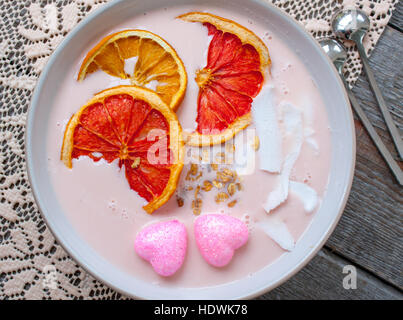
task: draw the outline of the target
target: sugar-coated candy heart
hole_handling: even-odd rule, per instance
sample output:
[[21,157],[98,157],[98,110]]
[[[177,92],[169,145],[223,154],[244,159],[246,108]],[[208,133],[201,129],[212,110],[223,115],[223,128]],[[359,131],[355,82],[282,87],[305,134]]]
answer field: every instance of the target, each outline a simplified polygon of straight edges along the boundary
[[167,277],[173,275],[182,265],[185,258],[187,247],[187,234],[185,225],[177,220],[173,220],[156,223],[148,226],[142,229],[137,235],[135,241],[135,250],[138,255],[150,263],[154,269],[159,275]]
[[249,233],[247,225],[239,219],[225,214],[206,214],[197,218],[194,225],[194,231],[197,245],[204,259],[210,264],[216,267],[222,267],[228,264],[231,260],[234,254],[234,251],[242,246],[247,242]]

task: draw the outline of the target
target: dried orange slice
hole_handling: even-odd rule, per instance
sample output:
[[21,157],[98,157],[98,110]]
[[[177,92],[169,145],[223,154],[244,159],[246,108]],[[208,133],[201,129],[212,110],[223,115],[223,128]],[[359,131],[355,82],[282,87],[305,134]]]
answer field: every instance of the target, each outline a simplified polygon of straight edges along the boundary
[[197,71],[195,80],[199,86],[198,107],[196,120],[197,124],[196,131],[186,135],[186,143],[193,146],[202,146],[222,143],[231,138],[251,123],[251,107],[253,99],[259,93],[271,63],[268,50],[263,41],[251,31],[235,22],[208,13],[192,12],[177,17],[185,21],[202,22],[208,29],[209,35],[213,36],[208,49],[207,65],[201,70]]
[[[187,82],[187,75],[183,63],[173,48],[164,40],[160,37],[148,31],[140,30],[125,30],[107,36],[100,41],[94,48],[89,51],[82,64],[78,76],[78,81],[83,81],[88,74],[100,69],[113,76],[125,79],[130,79],[132,84],[141,87],[145,87],[149,84],[153,83],[156,91],[163,101],[174,110],[178,107],[185,93]],[[125,72],[125,60],[135,57],[138,57],[132,74]]]
[[180,125],[175,114],[160,98],[156,93],[150,90],[134,86],[120,86],[100,92],[92,98],[70,119],[65,131],[61,153],[61,159],[67,167],[72,168],[72,160],[81,156],[87,156],[96,161],[103,159],[109,162],[119,159],[119,166],[125,168],[125,172],[130,188],[134,190],[149,203],[143,207],[147,212],[151,213],[165,203],[171,196],[175,190],[183,166],[184,148]]

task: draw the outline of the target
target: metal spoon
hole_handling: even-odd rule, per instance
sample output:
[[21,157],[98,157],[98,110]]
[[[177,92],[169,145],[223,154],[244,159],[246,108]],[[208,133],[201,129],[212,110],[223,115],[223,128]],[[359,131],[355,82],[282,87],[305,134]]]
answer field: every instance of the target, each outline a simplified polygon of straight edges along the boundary
[[319,41],[322,48],[326,53],[334,64],[346,88],[352,107],[362,122],[367,131],[381,154],[399,183],[401,185],[403,185],[403,172],[386,147],[377,133],[356,99],[349,87],[344,77],[343,71],[343,67],[347,58],[347,52],[343,45],[338,40],[326,38]]
[[333,17],[331,24],[332,24],[332,28],[337,37],[355,42],[371,87],[373,91],[393,140],[399,155],[402,160],[403,158],[403,141],[391,115],[371,69],[368,60],[363,44],[363,39],[370,26],[370,22],[368,16],[362,10],[356,9],[346,9],[338,11]]

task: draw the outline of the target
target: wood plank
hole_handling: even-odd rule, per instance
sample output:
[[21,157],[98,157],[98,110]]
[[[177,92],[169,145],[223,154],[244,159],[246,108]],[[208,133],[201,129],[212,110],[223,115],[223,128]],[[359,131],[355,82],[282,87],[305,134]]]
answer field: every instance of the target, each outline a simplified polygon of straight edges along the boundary
[[[399,288],[403,288],[403,246],[402,242],[403,232],[403,190],[397,183],[358,119],[356,123],[357,143],[357,159],[355,176],[351,194],[344,213],[338,226],[326,245],[343,256],[389,282]],[[403,34],[394,29],[387,27],[372,55],[370,61],[379,84],[394,114],[394,118],[399,127],[403,128],[403,109],[401,104],[403,100],[403,67],[401,60],[403,53]],[[353,90],[372,123],[377,127],[377,131],[397,160],[398,157],[366,78],[362,75]]]
[[399,31],[403,31],[403,2],[401,1],[399,1],[394,10],[391,19],[389,20],[389,24],[393,27],[399,30]]
[[323,248],[312,261],[295,276],[285,283],[272,291],[257,298],[260,300],[269,300],[274,299],[278,300],[295,299],[329,299],[333,300],[346,299],[402,299],[403,295],[397,290],[381,281],[365,271],[357,267],[357,288],[348,290],[343,288],[343,278],[347,275],[342,273],[343,267],[350,264],[350,263],[327,250]]

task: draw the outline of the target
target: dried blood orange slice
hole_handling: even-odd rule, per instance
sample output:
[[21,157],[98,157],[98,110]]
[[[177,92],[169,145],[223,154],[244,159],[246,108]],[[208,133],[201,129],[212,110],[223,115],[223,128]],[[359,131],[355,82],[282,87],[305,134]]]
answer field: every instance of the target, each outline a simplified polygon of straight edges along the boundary
[[72,117],[66,127],[61,154],[61,159],[67,167],[72,168],[72,160],[81,156],[87,156],[96,161],[103,159],[109,162],[119,159],[119,166],[124,167],[129,186],[149,203],[143,207],[149,214],[165,203],[171,196],[175,190],[183,166],[184,148],[180,125],[175,114],[159,97],[156,93],[150,90],[134,86],[120,86],[103,91],[97,94]]
[[[148,31],[142,30],[125,30],[107,36],[100,41],[94,48],[90,50],[82,63],[78,76],[78,80],[82,82],[88,74],[100,69],[113,76],[125,79],[130,79],[131,83],[136,86],[145,87],[150,83],[154,83],[155,90],[164,102],[174,110],[178,107],[185,93],[187,82],[187,75],[183,63],[173,48],[164,40],[160,37]],[[136,57],[138,57],[132,74],[125,72],[125,60]]]
[[208,34],[212,36],[208,51],[207,63],[206,67],[198,71],[195,79],[199,86],[198,107],[196,120],[197,124],[196,131],[186,135],[186,143],[195,146],[210,145],[225,142],[251,123],[251,107],[253,99],[259,93],[271,63],[268,50],[264,43],[251,31],[233,21],[229,20],[208,13],[192,12],[177,17],[185,21],[202,22],[208,29]]

